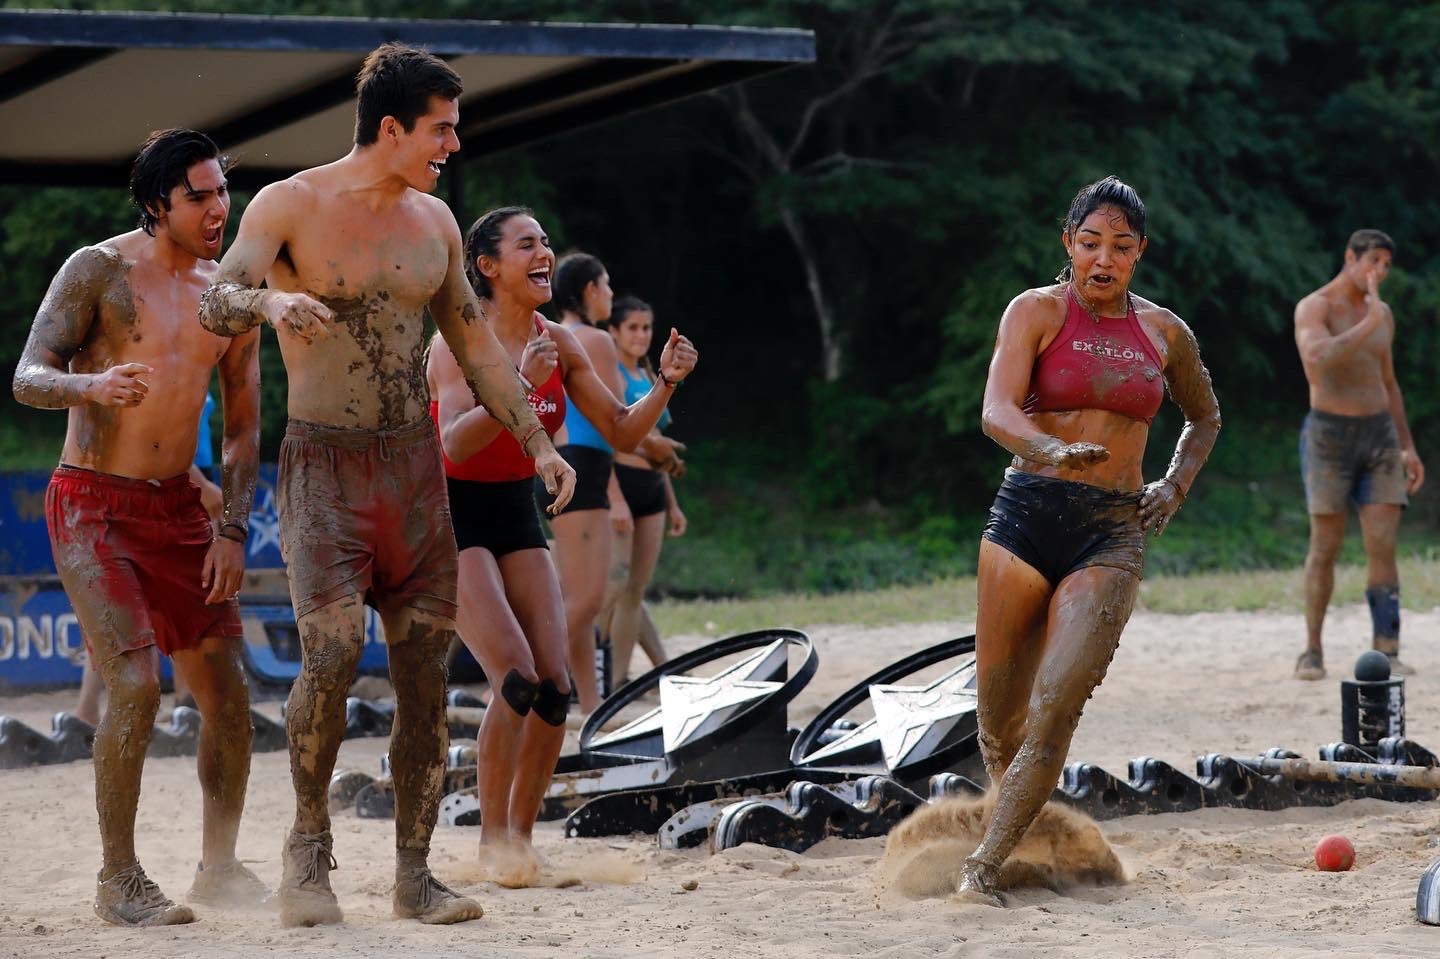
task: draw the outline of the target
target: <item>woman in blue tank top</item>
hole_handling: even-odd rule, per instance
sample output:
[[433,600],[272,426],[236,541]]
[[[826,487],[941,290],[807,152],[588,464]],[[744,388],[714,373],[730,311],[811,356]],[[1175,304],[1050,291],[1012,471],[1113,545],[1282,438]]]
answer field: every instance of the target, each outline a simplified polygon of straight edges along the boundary
[[[669,475],[655,467],[640,454],[616,452],[614,470],[621,497],[612,504],[611,515],[615,533],[607,595],[601,621],[607,624],[617,685],[628,680],[630,659],[637,642],[653,665],[659,665],[667,659],[656,628],[644,604],[645,593],[651,581],[666,534],[680,537],[686,530],[686,518],[677,501]],[[652,342],[654,317],[652,308],[638,298],[626,296],[614,302],[609,328],[619,357],[618,368],[625,387],[626,402],[645,395],[654,383],[648,353]],[[671,418],[668,408],[657,423],[657,430],[668,428]]]
[[[622,498],[613,476],[613,450],[596,429],[568,403],[565,425],[555,438],[557,450],[577,472],[576,490],[566,509],[549,521],[556,542],[555,555],[564,600],[570,669],[581,713],[588,714],[598,707],[602,697],[595,661],[595,624],[602,607],[612,547],[610,504]],[[600,326],[610,319],[613,296],[607,272],[602,262],[590,254],[571,252],[558,260],[553,283],[553,300],[561,325],[572,332],[598,374],[618,399],[625,396],[613,340]],[[640,447],[647,460],[678,463],[673,443],[653,434]],[[538,484],[535,492],[543,510],[550,502],[550,498]]]

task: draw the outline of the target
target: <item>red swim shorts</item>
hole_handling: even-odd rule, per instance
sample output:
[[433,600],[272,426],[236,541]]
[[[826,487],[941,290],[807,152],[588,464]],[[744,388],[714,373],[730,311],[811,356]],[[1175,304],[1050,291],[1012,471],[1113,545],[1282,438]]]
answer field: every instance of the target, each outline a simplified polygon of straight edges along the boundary
[[54,473],[46,494],[46,515],[56,567],[81,627],[93,665],[98,665],[122,653],[154,645],[166,654],[195,647],[206,637],[240,637],[243,631],[235,598],[211,606],[204,603],[209,591],[202,586],[203,563],[213,537],[210,520],[201,503],[200,492],[186,473],[163,480],[134,479],[61,465]]

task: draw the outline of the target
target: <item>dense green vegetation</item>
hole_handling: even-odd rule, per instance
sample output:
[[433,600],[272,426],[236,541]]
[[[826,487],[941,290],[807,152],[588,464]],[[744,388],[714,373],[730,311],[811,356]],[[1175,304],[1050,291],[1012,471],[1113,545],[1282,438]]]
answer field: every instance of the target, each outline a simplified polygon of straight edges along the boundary
[[[1385,294],[1400,323],[1395,359],[1420,451],[1440,471],[1440,393],[1435,388],[1440,341],[1440,2],[1183,0],[1161,5],[1078,0],[787,0],[638,2],[379,0],[179,0],[166,8],[234,12],[720,23],[811,27],[818,34],[819,63],[467,164],[466,197],[473,213],[491,201],[532,204],[560,248],[582,247],[603,256],[618,292],[639,293],[701,346],[702,368],[675,402],[676,434],[691,443],[691,471],[680,487],[692,533],[668,546],[658,583],[686,596],[867,587],[961,574],[973,568],[977,534],[1005,456],[978,432],[978,406],[998,314],[1018,291],[1047,282],[1062,261],[1057,222],[1077,187],[1110,171],[1135,184],[1149,204],[1151,244],[1134,289],[1172,308],[1196,328],[1227,423],[1214,456],[1184,511],[1150,556],[1151,569],[1167,572],[1294,565],[1303,557],[1306,528],[1294,443],[1307,396],[1289,325],[1294,302],[1334,273],[1347,235],[1361,225],[1388,230],[1400,248]],[[0,365],[11,368],[47,279],[75,246],[126,229],[130,217],[119,191],[0,189]],[[52,463],[64,418],[18,410],[7,395],[0,450],[6,468]],[[283,416],[284,379],[273,348],[266,357],[265,440],[273,456]],[[1407,549],[1423,551],[1437,524],[1435,478],[1406,517]],[[1151,471],[1163,469],[1180,424],[1169,406],[1152,429]],[[139,0],[55,4],[68,7],[158,9]]]

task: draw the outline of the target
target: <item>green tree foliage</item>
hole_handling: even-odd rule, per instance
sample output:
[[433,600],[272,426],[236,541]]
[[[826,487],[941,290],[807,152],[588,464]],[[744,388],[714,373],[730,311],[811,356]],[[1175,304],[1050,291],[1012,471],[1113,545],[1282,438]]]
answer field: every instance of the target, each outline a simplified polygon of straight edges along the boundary
[[[703,370],[676,401],[677,434],[724,451],[748,475],[776,476],[786,492],[766,508],[888,510],[898,528],[918,528],[921,515],[979,516],[1005,456],[978,432],[979,405],[998,316],[1016,293],[1048,282],[1061,265],[1060,218],[1078,187],[1109,172],[1130,181],[1147,200],[1151,243],[1134,290],[1177,311],[1196,329],[1228,423],[1206,481],[1226,522],[1266,533],[1200,561],[1263,563],[1293,559],[1304,516],[1295,502],[1293,436],[1307,398],[1290,328],[1294,302],[1333,275],[1352,229],[1379,226],[1399,241],[1396,269],[1384,292],[1401,324],[1395,357],[1421,451],[1440,464],[1440,395],[1435,392],[1440,297],[1440,3],[1381,4],[1376,0],[1182,0],[1158,5],[1091,0],[501,0],[479,6],[467,0],[300,0],[193,0],[182,4],[108,0],[65,7],[540,20],[586,20],[806,27],[816,32],[819,62],[600,126],[556,131],[553,139],[466,165],[467,210],[504,202],[531,203],[560,247],[582,246],[604,257],[618,291],[639,293],[701,345]],[[0,194],[8,329],[23,330],[46,280],[73,247],[114,231],[102,211],[124,206],[86,191]],[[1167,459],[1180,423],[1168,407],[1153,428],[1155,465]],[[694,484],[735,475],[698,453]],[[283,409],[267,394],[266,437],[277,436]],[[18,333],[0,345],[6,359],[18,352]],[[281,377],[267,364],[267,391]]]

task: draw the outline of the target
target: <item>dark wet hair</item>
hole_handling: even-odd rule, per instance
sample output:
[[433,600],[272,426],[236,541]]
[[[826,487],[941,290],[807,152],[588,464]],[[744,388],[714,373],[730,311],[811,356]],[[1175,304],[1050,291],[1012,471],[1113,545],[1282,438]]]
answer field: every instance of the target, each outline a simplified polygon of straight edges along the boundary
[[380,124],[385,116],[394,116],[407,133],[413,131],[416,121],[428,111],[431,97],[438,96],[446,100],[455,100],[462,94],[463,87],[459,76],[447,63],[426,51],[400,43],[383,44],[366,56],[356,80],[357,103],[354,141],[357,146],[367,146],[378,141]]
[[[1088,216],[1103,206],[1113,206],[1122,212],[1130,229],[1141,238],[1146,237],[1146,215],[1144,203],[1134,189],[1111,174],[1084,187],[1074,197],[1062,225],[1066,236],[1073,238],[1076,231]],[[1061,281],[1070,279],[1071,269],[1068,263],[1056,279]]]
[[[654,313],[653,307],[635,295],[627,295],[615,299],[612,305],[612,311],[608,323],[609,327],[613,330],[618,330],[628,315],[637,312],[647,312]],[[645,355],[639,358],[638,365],[653,378],[654,372],[649,356]]]
[[553,300],[558,316],[570,311],[589,323],[591,319],[584,312],[584,291],[591,283],[596,281],[608,271],[597,257],[587,253],[574,251],[561,256],[557,264],[553,285]]
[[1389,251],[1393,256],[1396,250],[1394,241],[1388,234],[1376,229],[1361,229],[1354,232],[1350,237],[1347,244],[1347,249],[1353,252],[1357,258],[1374,249],[1383,249]]
[[477,295],[483,297],[490,297],[493,291],[490,281],[479,271],[477,261],[482,254],[497,259],[504,225],[508,220],[517,216],[527,216],[534,217],[534,213],[529,207],[511,205],[490,210],[477,219],[468,230],[464,240],[465,269],[466,275]]
[[615,299],[612,305],[610,324],[617,327],[621,324],[629,313],[636,312],[654,312],[653,308],[647,303],[634,295],[627,295]]
[[141,147],[131,167],[129,186],[131,199],[139,211],[139,226],[146,234],[153,236],[159,212],[170,210],[169,194],[176,185],[184,184],[187,190],[191,189],[187,174],[190,167],[205,160],[218,159],[223,173],[232,165],[229,156],[222,156],[213,141],[204,134],[190,129],[172,128],[152,132]]

